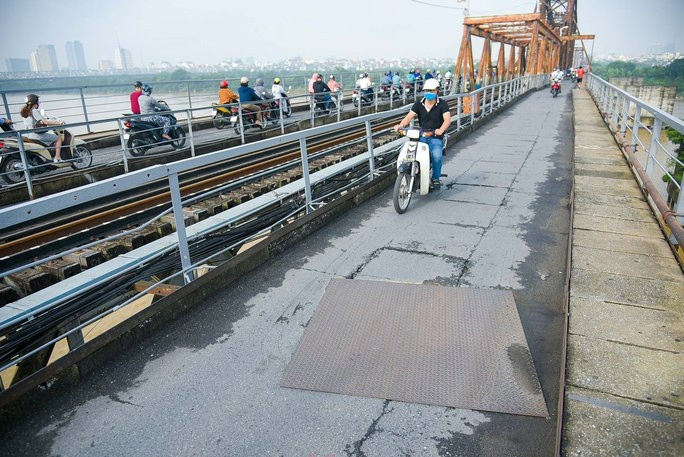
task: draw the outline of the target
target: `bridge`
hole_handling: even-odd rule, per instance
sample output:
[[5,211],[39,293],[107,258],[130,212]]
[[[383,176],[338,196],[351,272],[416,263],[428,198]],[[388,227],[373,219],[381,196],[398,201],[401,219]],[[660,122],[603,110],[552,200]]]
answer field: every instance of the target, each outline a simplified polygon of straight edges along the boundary
[[[682,449],[682,310],[684,294],[681,215],[684,209],[681,187],[667,161],[673,152],[660,133],[667,127],[684,134],[684,123],[589,73],[580,89],[567,79],[558,98],[548,94],[548,69],[574,52],[577,2],[543,2],[540,14],[467,19],[453,86],[443,95],[454,118],[444,161],[442,190],[414,198],[406,214],[397,214],[391,205],[397,153],[405,141],[389,129],[410,107],[411,98],[391,99],[313,117],[314,101],[302,103],[288,125],[282,115],[269,131],[246,135],[196,137],[212,119],[186,115],[189,150],[127,161],[126,146],[100,145],[124,155],[116,167],[49,174],[35,180],[26,166],[23,180],[6,188],[3,218],[3,305],[0,309],[0,360],[3,451],[10,455],[556,455],[677,455]],[[472,35],[488,39],[477,72],[472,62]],[[492,42],[501,42],[496,67],[491,63]]]

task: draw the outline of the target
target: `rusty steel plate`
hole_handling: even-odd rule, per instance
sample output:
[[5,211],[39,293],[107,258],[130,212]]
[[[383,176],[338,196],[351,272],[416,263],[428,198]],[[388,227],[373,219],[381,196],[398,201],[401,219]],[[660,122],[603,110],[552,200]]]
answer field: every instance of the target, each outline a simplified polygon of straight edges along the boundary
[[281,386],[286,387],[427,404],[532,416],[548,417],[548,412],[521,324],[512,293],[505,290],[491,290],[358,280],[332,279],[321,301],[305,331],[281,381]]

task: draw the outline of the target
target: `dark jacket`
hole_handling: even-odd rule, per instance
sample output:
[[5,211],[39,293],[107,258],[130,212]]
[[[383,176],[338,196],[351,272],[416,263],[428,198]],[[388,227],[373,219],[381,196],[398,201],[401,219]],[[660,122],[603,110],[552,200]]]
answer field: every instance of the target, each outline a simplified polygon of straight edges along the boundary
[[241,85],[238,89],[239,101],[242,103],[247,103],[255,101],[260,101],[262,100],[254,90],[253,88],[246,86]]

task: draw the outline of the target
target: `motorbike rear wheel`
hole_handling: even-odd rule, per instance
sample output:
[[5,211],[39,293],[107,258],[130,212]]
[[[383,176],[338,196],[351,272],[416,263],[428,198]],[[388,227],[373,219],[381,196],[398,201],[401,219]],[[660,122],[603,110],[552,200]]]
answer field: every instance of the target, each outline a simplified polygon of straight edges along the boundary
[[397,176],[393,191],[393,202],[395,210],[398,214],[403,214],[407,209],[409,205],[412,193],[412,189],[410,189],[411,181],[411,175],[407,172],[397,174]]
[[142,138],[136,135],[135,136],[131,136],[128,140],[127,144],[127,148],[131,155],[135,157],[143,156],[149,148],[148,143]]
[[224,119],[224,116],[220,113],[218,113],[214,115],[213,120],[213,125],[218,129],[223,129],[228,122]]
[[24,181],[24,167],[21,158],[18,156],[9,156],[4,159],[0,168],[0,173],[4,182],[8,184],[15,184]]
[[185,145],[186,139],[186,135],[184,131],[181,127],[176,126],[171,132],[171,137],[172,135],[173,140],[171,144],[174,149],[181,149]]
[[87,168],[92,165],[92,153],[89,148],[85,145],[80,144],[73,147],[72,156],[71,166],[74,170],[78,170]]

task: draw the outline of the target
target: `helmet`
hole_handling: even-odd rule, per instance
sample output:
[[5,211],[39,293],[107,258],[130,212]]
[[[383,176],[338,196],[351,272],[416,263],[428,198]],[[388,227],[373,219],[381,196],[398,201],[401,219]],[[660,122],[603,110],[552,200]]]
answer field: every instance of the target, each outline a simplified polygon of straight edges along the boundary
[[335,80],[335,76],[334,75],[330,75],[329,78],[329,79],[334,80]]
[[37,95],[33,94],[28,94],[25,99],[25,103],[27,104],[31,103],[34,104],[38,103],[39,99],[39,98]]
[[144,84],[140,81],[136,81],[134,84],[135,89],[140,87],[140,89],[143,85]]
[[274,84],[281,84],[281,79],[276,77],[273,81]]
[[147,95],[150,95],[152,92],[152,88],[151,86],[147,84],[143,84],[142,88],[142,92]]
[[426,81],[424,85],[424,89],[430,90],[434,90],[438,88],[439,87],[439,83],[436,79],[432,78]]
[[228,86],[228,82],[225,80],[224,80],[220,82],[220,87],[223,88],[227,88]]
[[256,78],[255,85],[258,86],[263,86],[264,84],[264,80],[262,78],[258,78],[257,80]]
[[249,78],[245,76],[243,76],[240,81],[241,84],[245,84],[249,83]]
[[362,74],[359,74],[359,78],[363,78],[364,77],[364,73],[360,73]]

